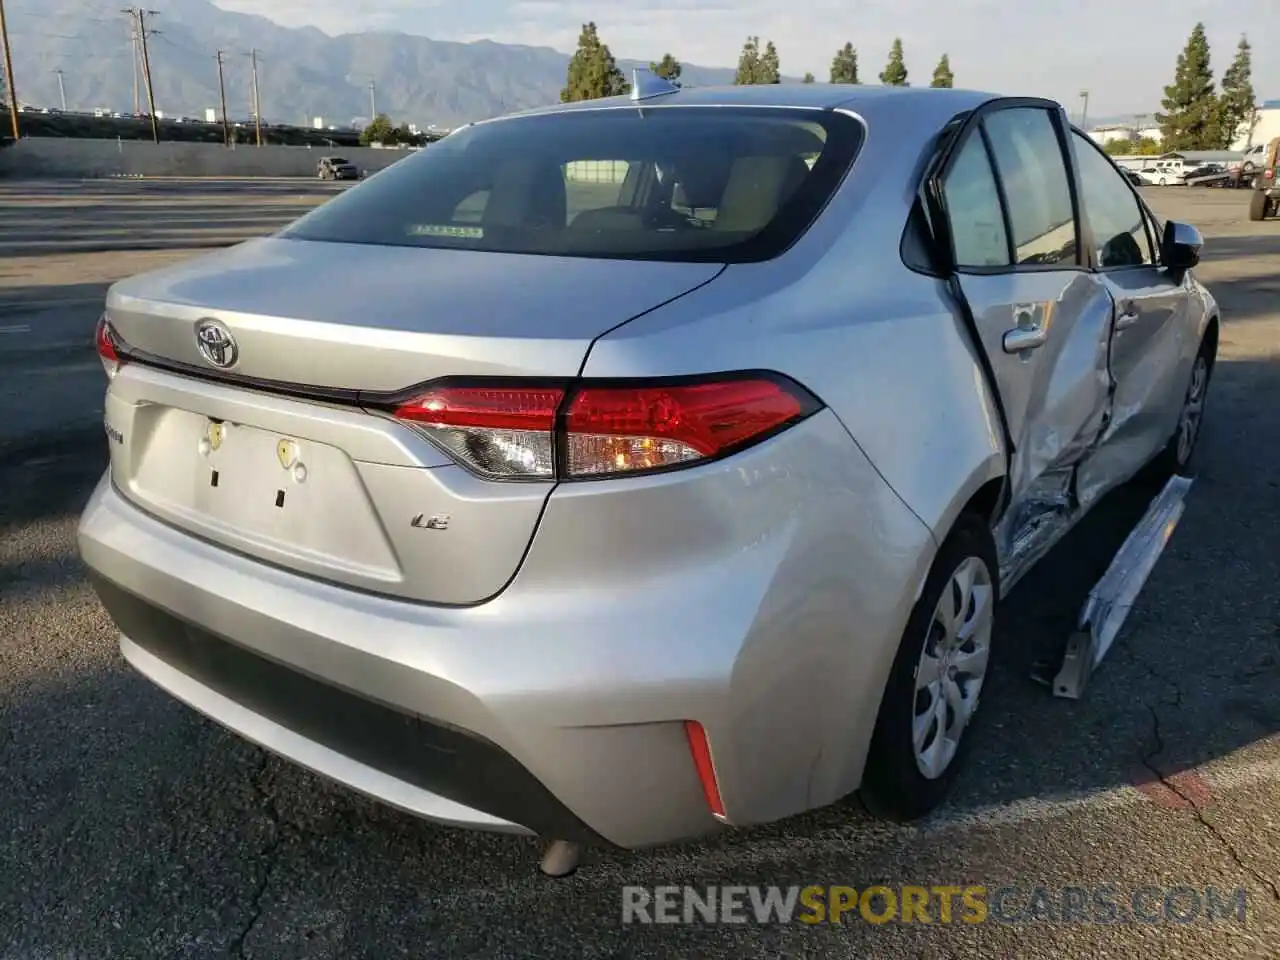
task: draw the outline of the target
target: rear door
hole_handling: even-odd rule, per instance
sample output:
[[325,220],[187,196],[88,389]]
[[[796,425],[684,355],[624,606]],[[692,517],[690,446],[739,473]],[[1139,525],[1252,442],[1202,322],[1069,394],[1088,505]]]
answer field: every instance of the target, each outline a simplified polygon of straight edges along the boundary
[[1186,323],[1188,276],[1174,280],[1159,262],[1159,234],[1136,193],[1103,152],[1084,134],[1073,130],[1071,136],[1081,192],[1082,220],[1092,267],[1116,303],[1109,365],[1115,384],[1112,415],[1098,453],[1082,473],[1081,494],[1089,498],[1136,471],[1168,440],[1184,386],[1181,359],[1188,349],[1184,341],[1196,326]]
[[1113,304],[1101,280],[1092,274],[1082,253],[1066,121],[1056,103],[1036,100],[1003,100],[986,105],[970,118],[932,183],[932,197],[949,226],[954,275],[999,396],[1011,451],[1008,510],[1001,531],[1001,557],[1035,547],[1027,541],[1051,516],[1067,516],[1074,507],[1074,469],[1102,430],[1110,387],[1107,358]]

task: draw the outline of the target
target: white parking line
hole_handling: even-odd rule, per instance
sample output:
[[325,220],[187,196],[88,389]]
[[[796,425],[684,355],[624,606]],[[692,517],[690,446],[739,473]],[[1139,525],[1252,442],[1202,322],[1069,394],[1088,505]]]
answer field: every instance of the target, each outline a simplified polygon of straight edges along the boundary
[[5,326],[0,326],[0,335],[9,334],[20,334],[29,333],[31,329],[29,325],[9,325]]

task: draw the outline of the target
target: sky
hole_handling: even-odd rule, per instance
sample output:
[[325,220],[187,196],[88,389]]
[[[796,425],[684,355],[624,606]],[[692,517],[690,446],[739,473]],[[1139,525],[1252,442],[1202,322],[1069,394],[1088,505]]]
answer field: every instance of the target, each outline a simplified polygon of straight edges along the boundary
[[875,82],[895,36],[902,37],[911,83],[926,85],[941,54],[948,53],[957,86],[1011,95],[1047,96],[1065,104],[1077,119],[1087,89],[1089,118],[1150,114],[1158,109],[1163,86],[1172,80],[1176,59],[1196,21],[1204,21],[1210,42],[1215,79],[1228,67],[1243,31],[1254,48],[1254,83],[1259,100],[1280,99],[1280,11],[1275,0],[1161,0],[1154,4],[1091,0],[687,0],[351,0],[213,0],[224,9],[260,14],[289,26],[312,25],[332,34],[388,29],[443,40],[474,41],[482,38],[572,51],[582,24],[593,19],[616,57],[655,60],[668,51],[681,60],[705,66],[734,66],[748,33],[777,44],[784,74],[798,77],[809,71],[825,81],[834,52],[848,40],[857,48],[863,82]]

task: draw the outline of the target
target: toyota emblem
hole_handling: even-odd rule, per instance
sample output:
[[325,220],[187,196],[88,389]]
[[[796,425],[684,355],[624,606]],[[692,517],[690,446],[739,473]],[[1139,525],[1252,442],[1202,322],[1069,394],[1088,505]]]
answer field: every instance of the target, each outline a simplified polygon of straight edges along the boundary
[[203,358],[214,366],[225,369],[234,366],[238,358],[238,347],[235,340],[226,326],[217,320],[207,319],[199,322],[195,329],[198,348]]

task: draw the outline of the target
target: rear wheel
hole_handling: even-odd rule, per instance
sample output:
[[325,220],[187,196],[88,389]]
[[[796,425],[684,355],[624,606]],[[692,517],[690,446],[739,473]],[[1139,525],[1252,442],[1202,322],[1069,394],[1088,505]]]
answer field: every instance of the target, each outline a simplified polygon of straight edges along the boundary
[[1251,198],[1249,213],[1249,219],[1252,221],[1261,221],[1266,218],[1269,199],[1266,194],[1259,190],[1255,190]]
[[859,793],[864,806],[875,816],[898,821],[914,820],[932,811],[943,801],[960,768],[970,740],[965,734],[978,706],[979,696],[988,675],[999,577],[992,536],[983,519],[966,513],[941,547],[909,620],[894,662],[879,713]]

